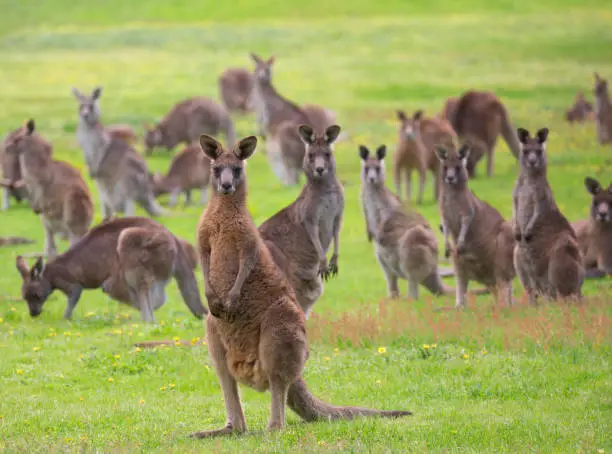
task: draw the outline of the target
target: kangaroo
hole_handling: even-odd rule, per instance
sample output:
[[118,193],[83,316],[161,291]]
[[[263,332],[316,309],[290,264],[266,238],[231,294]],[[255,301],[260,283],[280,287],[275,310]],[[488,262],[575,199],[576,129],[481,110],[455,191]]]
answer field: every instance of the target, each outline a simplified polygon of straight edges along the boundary
[[572,224],[577,236],[581,251],[583,255],[586,272],[586,277],[602,277],[607,274],[612,276],[612,183],[605,190],[595,178],[587,177],[585,181],[586,190],[592,195],[592,202],[590,210],[590,216],[588,220],[578,221]]
[[165,213],[155,199],[149,179],[149,174],[146,162],[133,147],[123,140],[111,136],[101,124],[100,117],[99,99],[102,93],[102,87],[93,89],[91,96],[86,96],[74,87],[72,91],[79,105],[79,122],[77,128],[77,138],[83,150],[90,175],[95,181],[100,196],[104,219],[108,219],[117,211],[129,216],[134,215],[134,202],[138,203],[150,216],[158,216]]
[[202,133],[217,135],[224,132],[228,144],[233,144],[235,140],[234,124],[225,108],[210,98],[202,97],[194,97],[179,102],[163,117],[161,121],[153,126],[145,125],[145,154],[150,155],[156,147],[165,147],[169,152],[180,143],[188,145],[197,140]]
[[419,173],[419,188],[417,203],[422,205],[427,170],[432,172],[434,179],[434,198],[437,202],[439,195],[439,170],[440,166],[439,161],[436,157],[434,147],[439,144],[454,148],[456,136],[451,126],[447,121],[435,118],[424,118],[422,110],[417,110],[410,119],[401,109],[396,113],[400,123],[398,143],[393,159],[394,179],[396,194],[401,200],[401,182],[403,173],[406,186],[407,200],[411,200],[411,177],[414,169]]
[[200,299],[198,287],[193,271],[192,260],[183,247],[184,242],[178,239],[160,224],[148,218],[128,217],[112,219],[93,228],[77,243],[72,246],[64,253],[44,265],[40,257],[30,269],[22,256],[16,258],[16,266],[23,279],[22,296],[26,301],[32,318],[39,316],[47,299],[54,290],[59,290],[67,296],[68,302],[64,317],[70,319],[84,289],[95,289],[100,288],[112,298],[140,310],[144,322],[155,322],[154,311],[166,302],[165,288],[171,278],[175,278],[184,301],[192,313],[198,318],[202,318],[207,312]]
[[505,221],[499,212],[489,204],[479,199],[468,187],[468,179],[467,166],[469,158],[469,147],[464,144],[456,154],[439,145],[436,149],[436,154],[441,163],[441,198],[439,203],[445,244],[445,256],[451,256],[450,236],[453,243],[452,258],[456,276],[456,307],[461,308],[466,306],[466,293],[470,279],[474,280],[486,286],[494,295],[498,301],[505,299],[508,305],[512,305],[512,282],[516,274],[513,261],[514,238],[511,224]]
[[185,193],[185,205],[191,204],[191,191],[194,189],[201,189],[201,204],[206,203],[207,197],[207,193],[210,177],[210,160],[201,151],[200,145],[193,143],[174,156],[167,174],[162,176],[158,174],[153,175],[153,190],[156,196],[168,193],[170,193],[170,207],[175,206],[181,193]]
[[283,429],[285,422],[285,409],[287,405],[306,421],[341,419],[352,419],[358,416],[398,417],[411,414],[407,411],[383,411],[352,407],[336,407],[323,402],[312,395],[301,375],[309,354],[304,315],[297,302],[294,290],[274,261],[255,225],[247,207],[247,186],[244,163],[255,151],[257,138],[253,136],[242,139],[232,151],[227,151],[212,137],[204,135],[199,139],[203,150],[212,161],[212,196],[198,223],[197,235],[206,296],[210,312],[206,320],[207,345],[223,391],[227,417],[226,425],[222,429],[194,432],[191,437],[205,438],[246,432],[247,427],[238,392],[237,382],[261,392],[271,390],[271,415],[268,425],[268,430]]
[[218,81],[220,96],[227,110],[231,112],[247,113],[253,110],[252,92],[254,83],[252,74],[248,69],[242,68],[228,68],[223,72]]
[[455,115],[456,110],[458,102],[458,97],[450,97],[446,100],[441,112],[436,116],[439,118],[450,122]]
[[380,145],[373,156],[367,147],[359,145],[359,154],[362,160],[361,181],[361,199],[362,211],[365,219],[368,242],[374,241],[375,254],[387,282],[388,296],[392,298],[399,298],[398,278],[408,280],[409,298],[419,299],[419,283],[436,295],[442,295],[448,291],[443,284],[437,268],[438,262],[438,244],[436,236],[423,216],[415,212],[407,212],[403,210],[402,203],[385,185],[385,171],[384,160],[386,156],[386,145]]
[[[307,177],[307,181],[300,194],[294,202],[274,215],[259,227],[259,231],[275,262],[285,274],[296,293],[297,300],[308,318],[316,301],[322,294],[324,289],[323,280],[338,273],[339,238],[344,208],[344,190],[336,175],[336,166],[332,145],[340,133],[340,127],[336,125],[329,126],[322,135],[317,135],[310,125],[300,125],[299,132],[307,150],[303,160],[303,166]],[[326,256],[333,240],[333,254],[328,264]]]
[[566,120],[570,123],[578,122],[582,123],[589,119],[594,119],[594,112],[592,104],[585,99],[584,93],[580,92],[577,93],[574,105],[566,111]]
[[57,256],[57,247],[55,241],[55,235],[62,234],[73,244],[86,234],[93,219],[93,201],[88,188],[79,171],[67,163],[50,158],[51,153],[45,150],[51,145],[35,132],[35,122],[31,118],[25,126],[14,131],[11,135],[11,140],[7,143],[6,152],[18,157],[24,182],[27,187],[32,208],[35,213],[40,214],[45,233],[45,253],[50,258]]
[[461,96],[454,104],[447,105],[448,109],[449,120],[455,132],[461,140],[470,144],[470,150],[467,170],[470,178],[476,177],[476,166],[483,156],[487,155],[487,176],[491,177],[493,173],[494,161],[494,151],[498,136],[501,134],[513,155],[518,159],[520,151],[520,146],[506,109],[500,99],[494,94],[490,92],[468,91]]
[[123,124],[115,124],[106,126],[106,130],[111,136],[111,137],[123,140],[133,145],[137,140],[137,136],[133,128],[129,125]]
[[557,207],[547,177],[546,149],[548,133],[548,128],[541,128],[532,139],[527,129],[519,128],[517,132],[521,143],[520,170],[513,192],[513,231],[517,243],[514,250],[514,265],[520,280],[527,293],[531,304],[536,304],[539,296],[554,299],[558,298],[581,297],[581,289],[585,274],[582,257],[574,230]]
[[597,135],[600,144],[605,144],[612,143],[612,104],[609,97],[607,80],[600,77],[598,73],[594,73],[595,83],[594,91],[595,103],[595,114]]
[[33,240],[21,237],[15,236],[4,236],[0,237],[0,246],[5,246],[25,244],[33,244],[34,242]]

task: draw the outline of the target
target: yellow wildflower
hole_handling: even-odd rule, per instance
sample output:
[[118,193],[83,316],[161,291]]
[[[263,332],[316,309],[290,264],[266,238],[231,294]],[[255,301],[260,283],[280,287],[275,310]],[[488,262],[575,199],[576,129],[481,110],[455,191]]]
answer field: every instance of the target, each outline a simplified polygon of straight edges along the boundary
[[463,359],[468,359],[469,357],[470,356],[466,353],[462,355]]
[[329,361],[330,359],[330,357],[326,357],[328,356],[324,357],[325,362],[326,361]]
[[23,374],[23,370],[19,369],[17,369],[16,372],[18,375],[22,375]]
[[113,381],[114,383],[114,378],[110,377],[108,378],[108,382],[112,383]]
[[162,391],[164,391],[168,388],[166,386],[162,386],[160,389]]
[[387,352],[387,348],[385,347],[379,347],[378,349],[378,353],[381,354],[385,354]]
[[170,388],[174,388],[175,386],[176,385],[172,383],[170,384],[169,385]]
[[35,352],[41,351],[39,350],[42,348],[38,347],[33,347],[32,351],[33,350]]
[[120,359],[121,355],[120,357],[120,354],[117,354],[115,355],[114,356],[115,359]]
[[176,336],[172,338],[174,339],[173,340],[176,342],[176,341],[180,341],[180,337]]
[[423,349],[428,350],[430,347],[430,345],[426,344],[424,344],[423,347]]

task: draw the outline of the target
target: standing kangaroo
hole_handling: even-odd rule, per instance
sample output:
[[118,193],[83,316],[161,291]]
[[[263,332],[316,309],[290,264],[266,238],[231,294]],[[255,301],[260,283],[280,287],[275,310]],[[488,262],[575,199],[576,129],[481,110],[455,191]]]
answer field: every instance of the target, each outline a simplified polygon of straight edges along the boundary
[[[335,159],[331,146],[340,133],[340,127],[336,125],[329,126],[322,135],[317,135],[309,125],[300,125],[299,132],[307,150],[303,160],[303,165],[307,181],[299,196],[293,203],[279,211],[259,227],[259,231],[275,262],[285,274],[296,293],[297,300],[308,319],[313,306],[324,290],[323,280],[338,273],[339,237],[344,208],[344,190],[336,175]],[[326,256],[333,240],[334,245],[331,259],[328,265]]]
[[199,145],[195,143],[190,145],[174,156],[168,171],[166,175],[155,174],[152,176],[153,182],[153,189],[156,196],[168,193],[170,193],[170,207],[175,206],[181,193],[185,193],[185,205],[191,204],[191,191],[194,189],[201,189],[201,203],[204,204],[207,199],[207,194],[210,177],[210,161],[207,156],[203,154]]
[[570,109],[566,111],[566,120],[570,123],[578,122],[581,123],[585,122],[588,119],[594,118],[594,112],[592,104],[585,99],[584,93],[578,92],[574,104]]
[[95,289],[100,288],[112,298],[140,310],[144,322],[155,322],[154,311],[163,305],[166,299],[165,288],[171,278],[175,278],[184,301],[192,313],[200,319],[208,312],[201,302],[192,264],[193,251],[185,250],[183,243],[160,224],[148,218],[126,217],[103,222],[89,231],[87,235],[65,252],[44,265],[40,257],[30,270],[22,257],[17,257],[16,266],[23,279],[22,294],[27,303],[32,317],[40,315],[45,302],[54,290],[58,289],[67,296],[68,302],[64,317],[70,319],[84,289]]
[[586,190],[592,195],[592,202],[590,206],[590,215],[588,220],[578,221],[572,224],[577,236],[581,251],[583,255],[587,277],[602,277],[607,274],[612,276],[612,183],[605,190],[595,178],[587,177],[585,181]]
[[93,90],[91,96],[85,95],[73,87],[73,94],[79,104],[79,122],[77,128],[77,138],[83,150],[90,175],[95,181],[100,196],[104,218],[108,219],[117,211],[129,216],[134,215],[134,202],[138,203],[150,216],[159,216],[165,212],[156,202],[149,179],[149,174],[146,162],[128,142],[111,136],[101,124],[100,117],[99,99],[103,90],[99,87]]
[[28,190],[30,200],[33,211],[40,215],[45,232],[45,253],[50,258],[57,256],[57,247],[55,241],[55,235],[61,234],[67,237],[71,245],[86,234],[92,221],[94,208],[92,198],[88,188],[79,171],[67,163],[60,161],[52,160],[50,152],[45,150],[51,146],[43,138],[36,133],[34,120],[29,120],[25,126],[12,132],[9,139],[6,143],[6,152],[18,157],[24,182]]
[[518,136],[521,143],[520,161],[520,171],[513,193],[513,228],[516,241],[514,256],[515,269],[523,286],[527,292],[530,304],[536,304],[539,296],[550,298],[580,297],[585,274],[582,255],[573,229],[556,205],[547,177],[546,149],[548,128],[541,128],[533,139],[527,130],[519,127]]
[[248,69],[242,68],[227,68],[221,75],[218,81],[220,96],[227,110],[231,112],[247,113],[253,110],[252,94],[254,82],[252,73]]
[[468,91],[458,98],[456,103],[447,104],[447,119],[462,142],[470,143],[470,151],[467,169],[470,178],[474,177],[477,164],[485,154],[487,158],[487,176],[491,177],[493,173],[494,161],[494,151],[498,136],[501,134],[513,155],[518,159],[520,150],[520,145],[506,109],[500,99],[494,94],[490,92]]
[[233,122],[225,108],[210,98],[202,97],[194,97],[179,102],[164,116],[160,122],[152,126],[145,125],[145,152],[148,156],[157,147],[165,147],[169,152],[180,143],[190,144],[198,139],[201,133],[205,133],[216,136],[223,132],[226,137],[227,143],[233,144],[235,140],[235,132]]
[[499,212],[489,204],[479,199],[468,187],[468,178],[467,167],[469,156],[468,146],[464,144],[458,152],[450,151],[441,146],[435,149],[442,166],[441,175],[442,186],[441,190],[440,209],[445,245],[445,253],[447,257],[451,255],[450,236],[453,243],[452,256],[456,277],[456,307],[461,308],[466,306],[466,294],[469,281],[474,280],[486,286],[500,302],[503,295],[508,305],[512,304],[512,282],[516,274],[513,261],[514,239],[511,224],[505,221]]
[[366,223],[368,241],[374,241],[375,254],[387,282],[388,295],[393,298],[399,297],[398,279],[404,279],[408,281],[410,299],[419,299],[419,283],[436,295],[441,295],[448,291],[443,284],[437,268],[438,262],[438,244],[436,236],[423,216],[415,212],[404,212],[400,199],[385,186],[385,172],[384,159],[386,155],[386,146],[380,145],[373,157],[365,146],[361,145],[358,150],[362,161],[361,180],[361,204]]
[[294,290],[274,261],[258,231],[246,206],[247,193],[244,163],[255,151],[257,139],[252,136],[241,140],[232,151],[226,151],[214,138],[204,135],[199,139],[203,150],[212,161],[212,196],[198,224],[198,242],[206,295],[210,312],[206,321],[207,345],[223,391],[227,417],[226,425],[221,429],[196,432],[191,436],[199,438],[212,437],[246,432],[247,427],[239,396],[237,383],[241,383],[261,392],[271,390],[271,413],[268,430],[283,429],[285,422],[285,409],[287,405],[306,421],[341,419],[352,419],[358,416],[398,417],[411,414],[406,411],[383,411],[352,407],[336,407],[323,402],[312,395],[302,377],[303,368],[308,357],[305,317],[296,300]]
[[436,118],[425,118],[421,109],[414,113],[413,118],[408,118],[404,111],[398,111],[397,116],[400,123],[397,148],[393,157],[394,179],[397,197],[401,199],[401,182],[403,173],[406,189],[406,194],[409,202],[411,198],[411,177],[414,169],[419,173],[419,189],[417,203],[422,205],[427,170],[431,171],[433,176],[434,199],[437,201],[439,197],[439,161],[436,157],[434,149],[436,145],[443,145],[450,148],[454,148],[456,136],[451,126],[447,121]]
[[600,144],[605,144],[612,143],[612,104],[609,97],[607,80],[600,77],[598,73],[594,73],[595,83],[594,91],[595,103],[595,114],[597,135]]

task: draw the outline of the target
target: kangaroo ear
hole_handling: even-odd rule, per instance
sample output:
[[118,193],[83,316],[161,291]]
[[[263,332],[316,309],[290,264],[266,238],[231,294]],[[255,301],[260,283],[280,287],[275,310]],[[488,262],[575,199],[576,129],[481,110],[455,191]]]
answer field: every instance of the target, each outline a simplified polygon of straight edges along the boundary
[[251,59],[257,64],[259,64],[263,63],[263,60],[257,55],[251,52],[250,55]]
[[463,161],[466,161],[468,158],[470,153],[468,144],[463,144],[459,150],[458,153],[459,158]]
[[44,268],[43,261],[42,257],[38,257],[38,258],[34,265],[30,271],[30,275],[32,279],[35,279],[41,276],[43,272]]
[[376,152],[376,156],[379,161],[381,161],[385,158],[386,154],[386,145],[381,145],[377,148]]
[[33,119],[29,119],[26,124],[26,131],[27,135],[32,135],[35,129],[35,123]]
[[241,160],[246,160],[255,152],[257,144],[257,137],[253,136],[249,136],[241,140],[238,144],[234,151],[235,155]]
[[413,119],[414,121],[418,121],[422,119],[423,115],[423,110],[416,110],[413,115]]
[[517,135],[519,140],[522,144],[526,144],[528,140],[530,135],[528,130],[519,127],[518,129],[517,127]]
[[92,90],[91,98],[95,101],[96,101],[101,97],[102,91],[102,87],[97,87]]
[[359,145],[359,154],[362,160],[365,161],[367,160],[369,156],[369,152],[368,148],[363,145]]
[[536,136],[540,144],[544,144],[547,140],[548,135],[549,133],[549,129],[545,127],[546,128],[541,128],[536,134]]
[[209,158],[214,161],[222,154],[222,146],[217,140],[212,137],[202,133],[199,140],[202,150],[205,154]]
[[85,97],[77,88],[73,87],[71,89],[72,95],[80,102],[82,102],[83,101]]
[[341,130],[340,126],[336,125],[331,125],[326,128],[324,135],[324,139],[327,144],[330,145],[336,141],[339,135]]
[[436,145],[435,147],[435,151],[436,155],[441,162],[444,162],[448,157],[448,152],[446,148],[442,146]]
[[587,190],[590,194],[595,195],[599,193],[602,189],[601,185],[600,184],[596,179],[590,177],[586,177],[584,181],[585,186]]
[[267,65],[270,66],[274,63],[276,58],[275,56],[271,56],[267,61]]
[[593,73],[596,84],[597,82],[598,84],[601,80],[601,78],[597,72],[595,72]]
[[401,121],[407,120],[406,119],[407,117],[404,111],[402,110],[397,110],[396,114],[398,119]]
[[315,136],[314,129],[309,125],[303,124],[298,127],[298,132],[302,140],[305,144],[310,145],[314,142],[315,138]]
[[24,280],[28,279],[30,275],[30,271],[27,263],[23,256],[17,256],[16,261],[16,267],[19,272],[21,276]]

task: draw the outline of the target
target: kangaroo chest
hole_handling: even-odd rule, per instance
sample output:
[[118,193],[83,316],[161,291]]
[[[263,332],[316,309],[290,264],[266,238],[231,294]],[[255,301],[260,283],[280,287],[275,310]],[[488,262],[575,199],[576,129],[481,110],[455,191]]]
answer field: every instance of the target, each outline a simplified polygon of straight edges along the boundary
[[513,194],[516,201],[516,214],[515,212],[516,220],[520,228],[524,229],[531,218],[532,217],[535,205],[535,192],[532,187],[532,185],[525,181],[519,181],[516,186]]
[[325,251],[327,251],[331,243],[335,222],[342,213],[344,205],[344,199],[341,191],[333,191],[318,199],[313,214],[313,220],[318,224],[320,241]]

